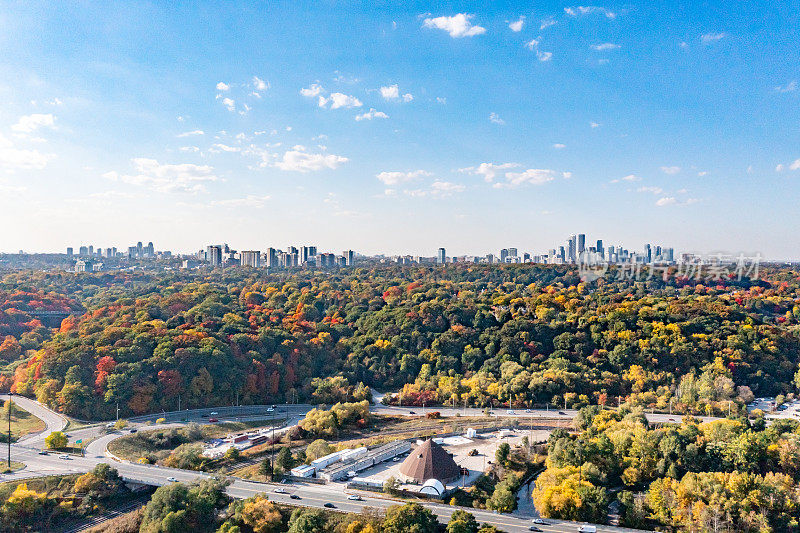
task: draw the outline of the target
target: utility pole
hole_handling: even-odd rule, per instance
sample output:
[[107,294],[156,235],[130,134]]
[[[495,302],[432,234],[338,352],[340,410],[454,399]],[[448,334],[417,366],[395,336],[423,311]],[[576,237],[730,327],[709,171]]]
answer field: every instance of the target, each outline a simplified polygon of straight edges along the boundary
[[119,421],[119,403],[117,400],[116,405],[116,421]]
[[8,469],[11,470],[11,413],[13,402],[9,396],[8,405],[8,434],[7,463]]
[[181,396],[182,395],[178,394],[178,409],[179,413],[181,409]]

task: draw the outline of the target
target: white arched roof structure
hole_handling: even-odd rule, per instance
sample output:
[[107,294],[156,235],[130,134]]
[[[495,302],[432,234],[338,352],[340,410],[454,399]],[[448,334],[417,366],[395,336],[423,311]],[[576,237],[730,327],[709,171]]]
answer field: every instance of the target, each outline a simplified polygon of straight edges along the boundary
[[439,497],[443,495],[445,491],[445,487],[442,482],[437,479],[432,478],[425,481],[422,486],[419,492],[430,496]]

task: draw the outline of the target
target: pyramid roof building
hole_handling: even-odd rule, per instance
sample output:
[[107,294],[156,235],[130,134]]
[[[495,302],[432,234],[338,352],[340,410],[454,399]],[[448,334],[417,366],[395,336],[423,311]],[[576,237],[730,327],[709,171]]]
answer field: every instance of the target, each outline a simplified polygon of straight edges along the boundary
[[412,451],[400,467],[400,474],[406,478],[420,483],[434,478],[444,483],[458,478],[460,474],[460,468],[453,459],[442,447],[431,440],[427,440]]

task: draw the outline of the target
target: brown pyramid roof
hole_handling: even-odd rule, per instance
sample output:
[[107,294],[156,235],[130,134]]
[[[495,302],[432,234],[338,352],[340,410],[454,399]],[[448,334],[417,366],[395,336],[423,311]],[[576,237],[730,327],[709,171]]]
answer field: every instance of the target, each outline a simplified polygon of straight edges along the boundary
[[451,456],[440,446],[431,440],[427,440],[410,453],[400,467],[400,473],[408,478],[421,482],[431,479],[436,479],[445,482],[455,479],[460,475],[460,469]]

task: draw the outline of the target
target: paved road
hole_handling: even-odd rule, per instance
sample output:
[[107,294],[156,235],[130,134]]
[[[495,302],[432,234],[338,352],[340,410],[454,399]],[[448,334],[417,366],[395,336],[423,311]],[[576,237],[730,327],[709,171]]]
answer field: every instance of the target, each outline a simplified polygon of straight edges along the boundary
[[[43,438],[51,431],[62,429],[67,422],[63,417],[32,400],[15,397],[19,404],[46,422],[47,430],[12,446],[12,458],[27,465],[27,469],[2,476],[2,480],[22,479],[37,476],[87,472],[102,462],[111,463],[125,480],[159,486],[171,483],[169,477],[185,483],[209,475],[204,473],[110,460],[105,454],[108,442],[128,432],[106,434],[105,424],[70,431],[71,441],[80,438],[96,438],[87,447],[85,457],[62,458],[57,454],[40,455]],[[366,507],[385,509],[397,502],[382,496],[362,492],[362,501],[350,501],[339,484],[323,485],[281,485],[301,499],[290,499],[288,495],[273,493],[277,486],[233,478],[227,492],[234,498],[245,498],[262,493],[269,493],[271,499],[281,503],[311,507],[323,507],[325,503],[332,503],[338,510],[357,513]],[[206,409],[168,413],[130,419],[133,425],[139,426],[159,418],[165,418],[167,422],[163,427],[184,424],[191,421],[206,422],[213,411],[219,420],[267,419],[272,416],[297,420],[311,408],[307,405],[282,405],[268,413],[268,406],[249,406]],[[529,531],[531,516],[500,514],[467,508],[479,522],[493,524],[503,531],[514,532]],[[561,417],[568,419],[575,415],[575,411],[552,412],[538,411],[527,413],[523,411],[509,415],[527,418]],[[576,532],[579,524],[552,520],[550,525],[539,527],[546,532]],[[434,502],[422,502],[445,523],[456,508]],[[387,413],[414,416],[410,411],[421,414],[418,408],[406,408],[377,406],[372,409],[378,413]],[[437,408],[445,417],[456,413],[479,416],[484,412],[480,409],[452,410]],[[609,526],[597,526],[599,532],[633,531]]]

